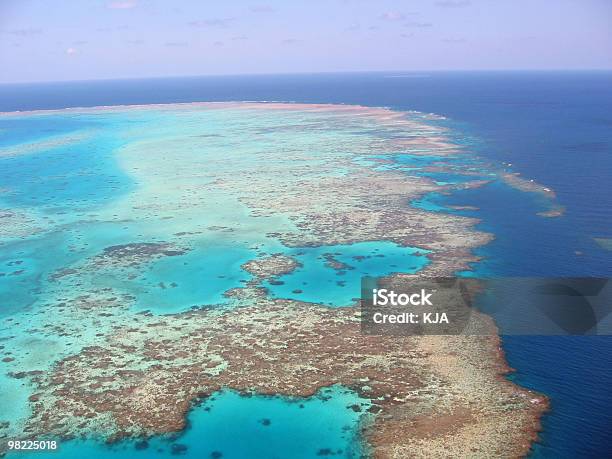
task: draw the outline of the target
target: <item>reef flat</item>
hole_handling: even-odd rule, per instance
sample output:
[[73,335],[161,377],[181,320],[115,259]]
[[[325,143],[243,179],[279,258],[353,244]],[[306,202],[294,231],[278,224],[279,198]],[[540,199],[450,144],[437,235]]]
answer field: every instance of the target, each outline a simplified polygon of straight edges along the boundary
[[[200,103],[99,108],[4,114],[15,121],[52,119],[67,126],[47,139],[9,145],[0,156],[7,168],[55,166],[69,152],[73,168],[1,184],[0,218],[7,223],[0,231],[0,299],[7,305],[1,328],[2,394],[13,401],[0,427],[2,439],[98,437],[109,441],[182,432],[188,412],[197,401],[225,388],[255,394],[308,397],[327,387],[342,385],[371,401],[358,426],[370,454],[376,457],[519,456],[526,454],[536,436],[546,399],[509,382],[495,327],[487,316],[475,314],[484,336],[383,337],[362,335],[356,307],[360,275],[380,275],[401,283],[406,275],[445,276],[469,268],[474,248],[487,243],[493,236],[473,229],[477,219],[408,205],[428,193],[446,193],[487,183],[486,174],[430,115],[356,106],[265,103]],[[413,167],[394,160],[402,155],[426,164],[418,175]],[[293,285],[288,295],[275,285]],[[454,180],[436,178],[435,174],[454,175]]]

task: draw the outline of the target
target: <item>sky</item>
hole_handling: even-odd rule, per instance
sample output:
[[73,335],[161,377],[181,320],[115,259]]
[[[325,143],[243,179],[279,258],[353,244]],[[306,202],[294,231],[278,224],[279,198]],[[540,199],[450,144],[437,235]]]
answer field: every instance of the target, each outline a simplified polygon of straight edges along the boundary
[[202,75],[335,72],[350,71],[487,70],[568,69],[612,69],[612,0],[261,0],[198,0],[0,0],[0,83]]

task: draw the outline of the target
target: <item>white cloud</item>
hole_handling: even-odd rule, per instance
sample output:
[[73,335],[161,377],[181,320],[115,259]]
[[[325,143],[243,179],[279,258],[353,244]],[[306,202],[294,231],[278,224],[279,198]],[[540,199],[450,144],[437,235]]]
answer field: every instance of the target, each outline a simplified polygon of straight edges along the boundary
[[136,0],[125,0],[123,1],[115,1],[111,2],[106,6],[111,9],[130,9],[136,7],[137,4]]
[[23,28],[19,29],[15,29],[9,30],[6,32],[12,35],[22,37],[26,37],[40,34],[43,32],[41,28]]
[[405,19],[405,15],[403,13],[396,11],[388,11],[380,15],[380,19],[386,20],[389,21],[400,21],[404,19]]
[[188,24],[189,26],[201,28],[212,27],[219,27],[224,28],[229,26],[231,22],[232,22],[236,19],[232,18],[212,18],[210,19],[198,20],[190,21]]
[[251,12],[256,13],[270,13],[275,11],[276,10],[272,7],[268,5],[253,5],[249,8]]
[[188,46],[188,43],[184,41],[171,41],[165,43],[164,46],[169,47],[184,47]]
[[459,8],[468,6],[471,4],[470,0],[443,0],[435,2],[437,3],[435,4],[440,7],[447,8]]

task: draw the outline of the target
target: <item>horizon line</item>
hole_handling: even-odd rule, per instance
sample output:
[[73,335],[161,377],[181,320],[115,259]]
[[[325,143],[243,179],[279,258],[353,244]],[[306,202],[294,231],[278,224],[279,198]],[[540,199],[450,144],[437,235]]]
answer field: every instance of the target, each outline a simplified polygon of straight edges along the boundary
[[601,73],[612,72],[612,67],[608,68],[528,68],[522,69],[500,68],[478,69],[425,69],[403,70],[357,70],[294,72],[269,72],[247,73],[225,73],[170,75],[142,76],[125,76],[105,78],[42,80],[10,81],[0,81],[0,85],[8,86],[13,85],[38,84],[69,83],[103,82],[120,81],[158,80],[163,79],[243,77],[289,76],[356,74],[373,74],[396,73],[402,75],[429,73],[590,73]]

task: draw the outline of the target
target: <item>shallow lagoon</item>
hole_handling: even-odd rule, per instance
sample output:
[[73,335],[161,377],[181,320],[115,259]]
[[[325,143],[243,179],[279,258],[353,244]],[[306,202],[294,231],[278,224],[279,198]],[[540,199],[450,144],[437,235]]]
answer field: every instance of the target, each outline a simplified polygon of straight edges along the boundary
[[[170,457],[232,459],[251,458],[255,459],[286,458],[315,458],[319,457],[358,458],[363,451],[359,439],[359,430],[366,420],[370,402],[357,396],[354,392],[340,386],[333,386],[305,399],[275,396],[241,395],[233,391],[224,391],[216,393],[193,408],[188,417],[188,427],[184,432],[172,437],[158,437],[147,441],[125,442],[109,446],[101,442],[76,440],[60,444],[61,457],[72,459],[87,457],[122,459],[126,458],[161,459]],[[59,452],[49,452],[15,453],[7,457],[56,458]]]
[[133,290],[136,295],[135,310],[148,310],[157,314],[170,314],[184,311],[194,307],[223,304],[228,301],[223,294],[228,290],[251,278],[240,266],[254,257],[254,252],[245,247],[233,246],[211,245],[197,248],[181,256],[164,258],[152,264],[149,269],[138,278],[127,284],[126,288]]
[[385,276],[396,272],[415,273],[429,263],[426,256],[427,250],[410,247],[402,247],[388,241],[370,241],[346,245],[297,248],[288,250],[285,254],[295,258],[302,265],[293,272],[280,277],[274,281],[265,284],[273,297],[294,299],[337,307],[351,305],[359,295],[361,278],[365,276]]
[[[371,153],[367,134],[357,138],[340,123],[330,124],[323,114],[325,130],[310,130],[311,116],[297,110],[280,113],[258,111],[256,126],[243,112],[221,109],[199,111],[163,110],[119,110],[83,115],[84,125],[71,124],[75,118],[61,114],[62,122],[46,136],[23,137],[26,131],[20,129],[10,147],[21,154],[1,159],[3,168],[0,185],[9,191],[0,196],[2,206],[27,212],[43,228],[39,233],[0,239],[0,252],[5,265],[20,259],[24,277],[5,277],[3,312],[14,315],[31,327],[42,331],[53,320],[31,314],[72,296],[90,295],[92,289],[117,291],[135,298],[126,314],[148,311],[154,314],[177,314],[195,307],[227,303],[224,293],[252,278],[240,265],[262,254],[281,253],[295,258],[302,267],[265,284],[273,297],[296,299],[335,307],[350,305],[359,294],[361,277],[416,272],[428,264],[427,251],[413,247],[401,247],[389,241],[372,241],[343,245],[289,248],[272,236],[281,228],[289,232],[295,227],[280,211],[255,218],[250,208],[224,187],[224,180],[262,164],[282,171],[288,161],[299,161],[303,178],[338,175],[343,169],[318,171],[329,157],[342,160]],[[227,391],[191,411],[189,428],[174,443],[185,444],[189,455],[207,457],[216,451],[228,457],[314,457],[320,454],[353,457],[358,456],[358,427],[362,412],[347,407],[357,404],[365,408],[369,403],[340,388],[334,388],[322,398],[317,396],[303,402],[279,397],[242,397]],[[1,336],[20,335],[8,345],[16,359],[6,370],[46,370],[51,362],[98,342],[98,334],[108,333],[122,316],[101,322],[93,313],[91,323],[80,322],[84,318],[58,317],[79,333],[40,337],[36,332],[31,343],[28,328],[5,327]],[[109,246],[141,242],[169,242],[189,248],[183,255],[152,260],[145,266],[121,265],[91,269],[87,264]],[[147,449],[135,449],[135,443],[110,448],[94,440],[63,444],[63,455],[78,457],[94,453],[100,457],[154,457],[173,454],[169,441],[156,438]],[[16,393],[11,413],[13,421],[27,413],[27,397],[32,389],[5,376],[0,381],[3,393]],[[444,158],[405,157],[422,166]],[[76,276],[53,277],[62,267],[79,272]],[[310,154],[288,153],[297,145]],[[45,358],[33,361],[25,348]],[[38,150],[22,145],[24,141],[39,144]],[[189,235],[179,236],[187,227]]]
[[[418,78],[390,78],[381,73],[226,77],[88,82],[59,84],[51,86],[37,85],[6,86],[2,91],[4,110],[17,110],[134,103],[163,103],[199,100],[288,100],[390,106],[403,110],[414,109],[448,115],[455,127],[462,119],[461,132],[471,131],[489,142],[483,155],[496,160],[515,163],[524,174],[552,187],[568,207],[568,216],[577,215],[579,221],[571,220],[562,234],[606,236],[610,228],[609,195],[601,192],[609,182],[611,133],[609,119],[612,96],[609,73],[601,72],[491,73],[435,72]],[[587,340],[558,343],[545,340],[507,339],[504,346],[512,367],[517,368],[520,381],[552,395],[556,407],[545,421],[543,444],[538,446],[544,457],[575,457],[580,452],[602,457],[608,452],[610,417],[599,407],[592,406],[592,399],[611,407],[609,365],[602,355],[612,355],[610,341],[603,338],[595,343]],[[595,265],[595,272],[609,276],[610,268],[609,255],[602,254],[586,240],[576,241],[559,238],[559,254],[567,255],[565,266]],[[549,273],[553,265],[546,256],[550,251],[516,251],[516,245],[508,244],[508,250],[485,254],[489,263],[513,253],[517,266],[532,267],[547,265],[543,272]],[[481,198],[491,201],[491,216],[475,213],[486,221],[495,221],[500,212],[511,218],[516,212],[506,211],[503,204],[510,205],[525,200],[518,193],[509,200],[496,201],[492,193],[484,193]],[[527,221],[521,232],[507,240],[538,240],[539,232],[534,233],[532,222]],[[574,357],[573,365],[566,365],[560,378],[559,364],[570,352]],[[513,221],[495,226],[499,241],[504,240],[498,231],[515,226]],[[572,254],[574,250],[583,250],[582,264],[576,262]],[[466,205],[462,196],[451,204]],[[488,211],[479,199],[472,204]],[[561,155],[565,161],[549,161]],[[469,194],[479,194],[480,190],[471,190]],[[500,88],[506,97],[499,97]],[[578,275],[586,273],[582,267]]]

